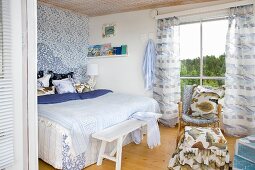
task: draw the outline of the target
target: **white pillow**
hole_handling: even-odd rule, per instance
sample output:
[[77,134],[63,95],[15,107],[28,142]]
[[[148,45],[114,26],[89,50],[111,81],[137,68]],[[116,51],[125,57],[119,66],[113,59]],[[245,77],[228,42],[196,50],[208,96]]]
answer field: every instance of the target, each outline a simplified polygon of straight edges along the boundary
[[37,87],[40,88],[45,87],[49,87],[49,81],[51,77],[51,74],[46,74],[46,75],[38,79],[37,80]]
[[53,80],[52,82],[55,87],[56,90],[58,94],[71,93],[76,93],[76,90],[72,82],[73,81],[71,81],[68,79],[63,79],[61,80]]

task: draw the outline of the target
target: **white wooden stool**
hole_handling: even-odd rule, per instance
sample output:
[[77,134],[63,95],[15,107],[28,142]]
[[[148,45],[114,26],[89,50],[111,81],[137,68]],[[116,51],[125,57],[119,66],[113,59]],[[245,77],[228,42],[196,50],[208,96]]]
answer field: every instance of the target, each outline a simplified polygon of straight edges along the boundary
[[[94,138],[102,141],[101,146],[99,153],[97,164],[99,166],[101,165],[104,158],[108,159],[112,161],[116,162],[116,170],[121,170],[122,149],[123,142],[129,133],[134,131],[148,124],[144,121],[137,120],[131,119],[132,120],[127,120],[125,121],[105,129],[99,132],[92,134],[93,139]],[[117,144],[116,146],[108,156],[105,152],[106,144],[109,142],[115,141],[113,140],[117,140]],[[158,114],[157,118],[161,118],[161,114]],[[114,156],[116,152],[116,157],[114,157]]]

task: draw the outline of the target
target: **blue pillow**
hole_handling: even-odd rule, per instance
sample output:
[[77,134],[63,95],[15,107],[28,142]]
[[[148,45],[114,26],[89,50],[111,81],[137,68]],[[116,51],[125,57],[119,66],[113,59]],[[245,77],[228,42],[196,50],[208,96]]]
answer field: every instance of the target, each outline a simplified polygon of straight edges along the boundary
[[72,100],[80,100],[80,98],[78,94],[79,93],[67,93],[63,94],[56,94],[50,95],[38,96],[38,104],[52,104],[64,102]]
[[89,99],[98,97],[106,94],[112,92],[111,90],[103,89],[99,89],[97,90],[91,91],[83,93],[79,93],[80,99]]

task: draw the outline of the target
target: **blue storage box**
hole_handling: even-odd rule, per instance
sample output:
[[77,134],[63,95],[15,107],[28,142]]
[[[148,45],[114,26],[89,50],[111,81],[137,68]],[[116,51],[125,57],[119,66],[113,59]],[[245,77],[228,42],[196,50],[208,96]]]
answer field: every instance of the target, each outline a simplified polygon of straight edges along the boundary
[[255,170],[255,135],[252,135],[247,137],[239,139],[236,142],[235,154],[234,161],[234,169],[251,170]]
[[255,170],[255,164],[239,156],[235,155],[234,158],[234,168],[232,169],[237,170]]
[[236,148],[235,153],[235,155],[241,156],[242,157],[254,163],[255,163],[255,135],[253,135],[243,138],[237,140]]

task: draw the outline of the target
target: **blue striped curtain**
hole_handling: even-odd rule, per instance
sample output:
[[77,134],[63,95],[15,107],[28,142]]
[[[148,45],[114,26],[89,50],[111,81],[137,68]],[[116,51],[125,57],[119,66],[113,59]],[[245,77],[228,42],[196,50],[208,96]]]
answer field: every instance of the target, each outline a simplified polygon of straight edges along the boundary
[[244,136],[255,133],[255,26],[253,9],[253,5],[249,5],[247,6],[243,6],[230,9],[229,25],[227,37],[226,52],[226,82],[225,103],[223,115],[223,120],[225,131],[230,135],[239,137]]
[[162,19],[158,20],[157,31],[157,41],[156,45],[157,51],[157,56],[155,66],[155,74],[153,88],[153,96],[158,102],[160,106],[161,112],[163,115],[161,120],[160,118],[160,122],[167,126],[173,127],[177,123],[178,117],[178,111],[177,104],[180,99],[180,72],[179,41],[179,22],[178,18],[174,17],[172,18]]

